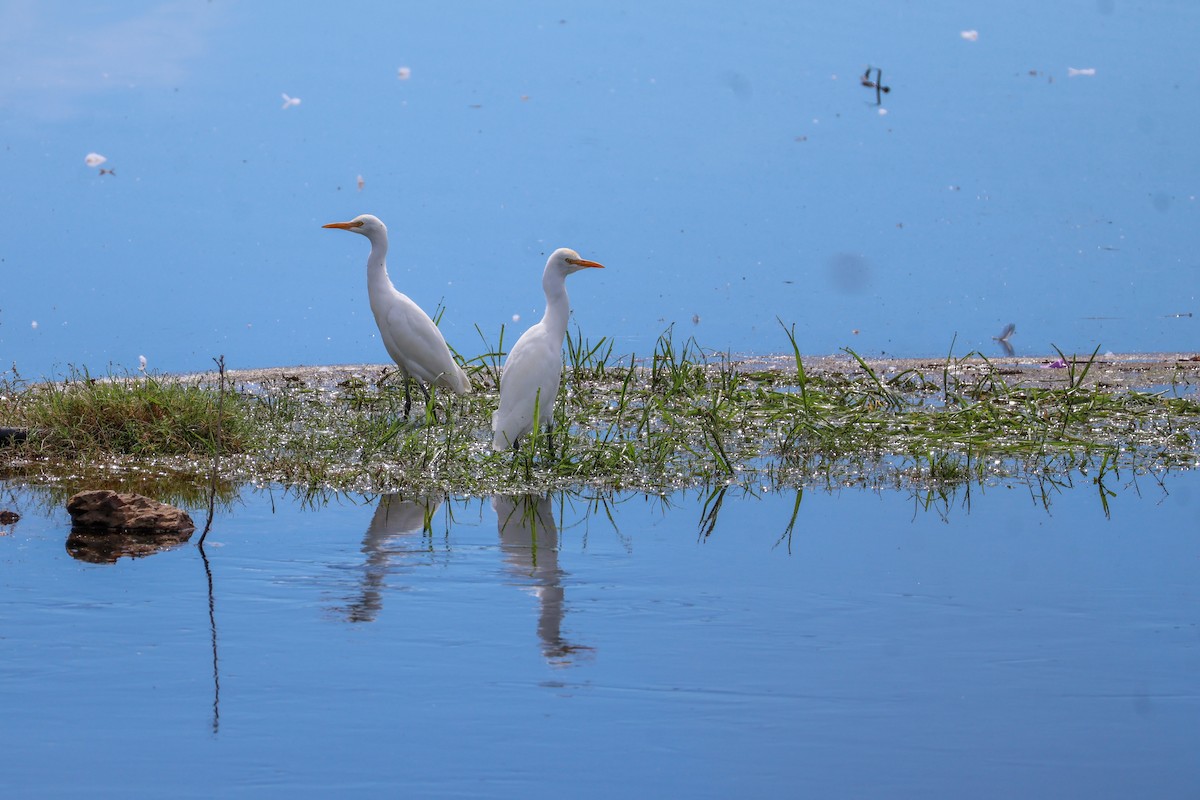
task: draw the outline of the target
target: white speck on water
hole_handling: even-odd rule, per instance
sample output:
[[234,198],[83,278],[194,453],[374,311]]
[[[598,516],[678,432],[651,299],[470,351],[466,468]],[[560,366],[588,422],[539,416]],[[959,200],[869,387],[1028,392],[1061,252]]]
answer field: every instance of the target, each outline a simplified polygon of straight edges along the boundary
[[96,167],[107,162],[107,158],[99,153],[92,152],[85,155],[85,164],[89,167]]
[[408,80],[411,76],[411,68],[404,66],[400,66],[397,71],[397,78],[400,80]]
[[964,40],[973,42],[978,40],[979,34],[977,30],[971,29],[961,31],[960,35]]
[[521,318],[519,314],[513,314],[512,316],[512,320],[515,324],[515,322],[519,322]]
[[1096,68],[1076,68],[1068,67],[1068,77],[1087,76],[1096,76]]
[[145,372],[147,365],[147,358],[143,355],[138,355],[139,368],[138,366],[139,371]]
[[356,179],[357,190],[361,192],[365,186],[365,182],[363,177],[360,173]]
[[39,326],[38,322],[35,320],[31,322],[31,327],[33,330],[37,330]]
[[282,93],[283,102],[282,109],[286,109],[292,106],[297,106],[301,104],[301,99],[291,97],[286,93]]

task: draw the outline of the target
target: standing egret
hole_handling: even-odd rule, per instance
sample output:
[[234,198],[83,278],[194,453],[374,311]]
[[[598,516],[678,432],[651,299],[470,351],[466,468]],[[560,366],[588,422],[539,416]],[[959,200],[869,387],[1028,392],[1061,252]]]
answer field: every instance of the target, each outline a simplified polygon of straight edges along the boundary
[[469,391],[470,383],[466,374],[453,359],[442,334],[427,314],[407,296],[395,289],[388,276],[385,260],[388,247],[387,229],[383,222],[373,215],[363,214],[348,222],[329,223],[322,227],[347,230],[367,237],[372,246],[367,262],[367,278],[370,306],[379,328],[384,345],[404,376],[405,388],[405,417],[411,409],[410,380],[415,378],[428,403],[429,395],[423,383],[443,386],[461,395]]
[[541,282],[548,303],[543,318],[522,335],[508,354],[500,380],[500,404],[492,419],[494,451],[516,448],[519,438],[534,430],[534,411],[537,406],[539,427],[551,425],[562,369],[562,346],[570,310],[565,284],[566,276],[585,268],[604,268],[601,264],[583,259],[573,250],[561,247],[549,256]]

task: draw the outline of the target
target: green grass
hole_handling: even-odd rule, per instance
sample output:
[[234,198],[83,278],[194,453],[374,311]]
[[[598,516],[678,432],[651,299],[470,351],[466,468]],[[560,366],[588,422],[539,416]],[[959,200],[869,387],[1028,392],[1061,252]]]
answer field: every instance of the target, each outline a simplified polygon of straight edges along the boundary
[[0,470],[33,481],[54,481],[103,466],[110,479],[154,471],[206,483],[215,464],[224,485],[280,483],[305,493],[335,490],[476,496],[570,490],[605,492],[629,490],[658,495],[692,487],[704,492],[712,509],[720,509],[723,486],[752,491],[802,490],[806,486],[904,487],[933,500],[963,486],[1004,482],[1025,484],[1038,491],[1083,471],[1113,476],[1196,467],[1200,408],[1193,395],[1107,389],[1087,380],[1096,357],[1073,360],[1054,388],[1007,383],[1005,373],[981,357],[945,358],[926,375],[914,370],[884,376],[851,350],[838,370],[807,370],[792,329],[783,327],[790,357],[783,367],[741,363],[665,332],[647,358],[615,354],[611,339],[590,343],[577,332],[567,338],[563,381],[550,435],[530,436],[517,453],[491,453],[490,423],[504,350],[504,329],[493,346],[480,331],[484,353],[464,362],[476,387],[467,397],[437,392],[431,407],[415,403],[413,419],[403,420],[403,386],[389,369],[333,384],[280,377],[252,388],[232,387],[222,396],[214,382],[137,375],[96,380],[79,373],[63,382],[27,385],[17,380],[0,387],[0,424],[29,426],[29,442],[0,450]]
[[63,382],[39,383],[25,388],[6,416],[31,429],[29,451],[46,458],[99,457],[110,455],[148,457],[209,455],[217,451],[218,441],[225,452],[236,453],[253,450],[258,435],[247,412],[248,400],[231,391],[226,391],[224,414],[218,414],[219,393],[211,388],[171,378],[132,376],[95,379],[85,372],[77,372]]

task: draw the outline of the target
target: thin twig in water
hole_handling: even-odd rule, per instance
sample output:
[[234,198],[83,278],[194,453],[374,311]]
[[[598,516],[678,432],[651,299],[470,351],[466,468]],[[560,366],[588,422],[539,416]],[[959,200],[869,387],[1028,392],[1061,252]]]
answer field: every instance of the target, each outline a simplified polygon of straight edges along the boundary
[[218,470],[222,445],[222,428],[223,404],[225,393],[225,364],[223,354],[218,358],[214,359],[218,367],[219,377],[216,428],[213,452],[213,461],[210,478],[210,489],[209,493],[206,523],[197,546],[203,549],[205,539],[211,529],[214,513]]
[[202,545],[199,549],[207,577],[208,599],[208,607],[210,626],[213,672],[214,688],[212,730],[215,735],[219,729],[219,667],[217,643],[217,634],[215,616],[215,607],[212,572],[205,552]]

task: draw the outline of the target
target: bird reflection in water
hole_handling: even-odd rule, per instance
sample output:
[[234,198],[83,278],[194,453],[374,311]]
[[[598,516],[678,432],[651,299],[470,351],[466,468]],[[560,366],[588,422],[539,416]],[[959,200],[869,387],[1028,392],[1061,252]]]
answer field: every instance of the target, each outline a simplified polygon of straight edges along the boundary
[[547,497],[525,495],[516,497],[493,496],[492,505],[496,514],[501,547],[507,568],[511,575],[530,590],[539,599],[540,609],[537,630],[543,653],[549,664],[556,667],[567,667],[582,654],[592,654],[593,648],[568,643],[562,634],[562,624],[565,613],[562,580],[565,574],[558,566],[558,532],[554,522],[551,504]]
[[372,622],[382,608],[383,590],[388,573],[395,570],[393,561],[410,559],[414,554],[427,552],[423,538],[413,539],[412,534],[422,534],[430,530],[430,522],[442,503],[441,499],[403,499],[399,494],[381,495],[363,540],[361,551],[366,557],[358,596],[343,609],[349,622]]

